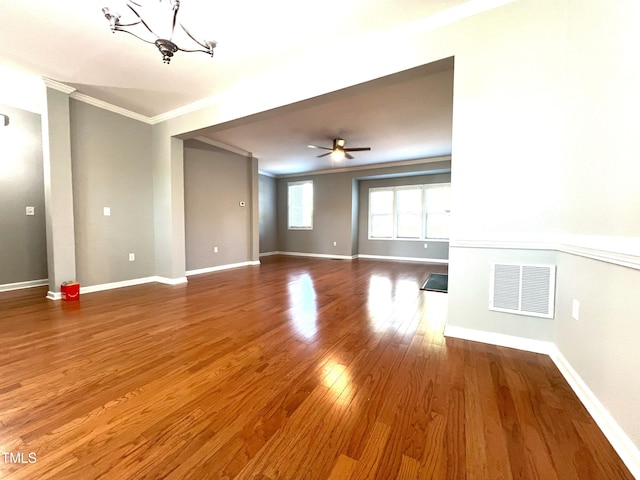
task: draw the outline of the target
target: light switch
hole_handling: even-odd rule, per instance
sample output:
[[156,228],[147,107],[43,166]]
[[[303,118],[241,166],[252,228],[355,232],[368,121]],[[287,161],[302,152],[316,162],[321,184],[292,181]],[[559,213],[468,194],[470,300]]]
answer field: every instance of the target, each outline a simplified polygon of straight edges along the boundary
[[27,206],[26,209],[26,215],[29,216],[34,216],[35,214],[35,207],[31,206]]
[[104,216],[110,216],[111,214],[111,212],[110,207],[104,207],[103,212],[104,212]]

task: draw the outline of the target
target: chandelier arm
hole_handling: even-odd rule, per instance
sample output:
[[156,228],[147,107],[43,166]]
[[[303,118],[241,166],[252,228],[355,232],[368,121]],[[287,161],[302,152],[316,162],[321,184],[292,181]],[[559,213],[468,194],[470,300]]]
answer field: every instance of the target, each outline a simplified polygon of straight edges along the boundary
[[213,52],[210,50],[206,50],[198,49],[194,50],[190,49],[185,49],[178,47],[177,48],[178,50],[184,52],[190,53],[199,52],[211,54]]
[[178,8],[174,8],[174,13],[173,17],[172,28],[171,33],[170,40],[172,40],[174,34],[175,28],[177,21]]
[[138,22],[130,23],[126,24],[120,23],[117,24],[118,27],[128,27],[138,25],[142,23],[139,20]]
[[146,43],[148,43],[154,45],[155,45],[155,42],[152,42],[143,38],[138,35],[127,30],[118,28],[116,26],[115,30],[130,34],[131,35]]
[[[210,52],[210,51],[209,47],[205,44],[196,39],[180,22],[180,26],[191,39],[195,42],[202,47],[206,49],[205,52]],[[183,50],[186,51],[188,50]]]
[[[128,3],[127,4],[127,5],[135,15],[139,18],[141,23],[146,27],[149,32],[157,38],[159,38],[157,34],[151,30],[151,29],[144,20],[132,6]],[[153,42],[149,42],[147,43],[151,43]]]
[[127,0],[129,4],[130,3],[131,3],[139,7],[142,7],[142,4],[135,2],[137,1],[131,0]]

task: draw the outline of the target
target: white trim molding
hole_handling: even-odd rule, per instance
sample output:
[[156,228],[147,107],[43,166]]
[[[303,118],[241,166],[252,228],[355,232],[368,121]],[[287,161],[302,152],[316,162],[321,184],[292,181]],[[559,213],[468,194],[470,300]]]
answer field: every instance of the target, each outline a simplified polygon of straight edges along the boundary
[[627,467],[636,478],[640,479],[640,451],[622,429],[580,376],[573,368],[554,343],[471,329],[447,325],[444,331],[444,336],[511,348],[548,355],[557,367],[567,382],[604,434]]
[[0,292],[5,292],[10,291],[30,288],[44,286],[48,285],[48,279],[39,279],[41,280],[36,280],[20,282],[5,284],[0,285]]
[[174,278],[163,277],[159,276],[154,276],[156,277],[152,277],[154,281],[162,284],[169,285],[173,285],[171,286],[183,284],[188,282],[188,280],[186,276]]
[[198,269],[186,271],[186,277],[190,276],[203,274],[242,267],[260,265],[260,261],[245,261],[247,262],[242,262],[217,266]]
[[333,259],[344,260],[352,260],[357,258],[357,256],[338,255],[328,254],[311,253],[299,252],[295,252],[279,251],[272,254],[276,254],[288,256],[293,256],[315,258]]
[[128,280],[95,285],[83,287],[80,287],[80,294],[85,294],[108,290],[138,285],[155,282],[157,277],[143,277],[145,278],[140,278]]
[[280,252],[276,251],[271,251],[273,252],[268,252],[260,253],[259,256],[262,257],[271,256],[280,254]]
[[46,297],[47,299],[57,301],[62,299],[62,295],[61,292],[48,291]]
[[76,91],[76,88],[67,85],[49,78],[45,77],[41,77],[43,82],[46,87],[56,90],[69,95]]
[[75,91],[71,93],[70,97],[74,99],[94,106],[120,115],[134,119],[147,124],[152,124],[150,117],[140,114],[95,98],[85,94]]
[[548,355],[554,354],[557,350],[554,343],[547,341],[537,340],[485,331],[478,330],[455,326],[446,325],[444,331],[444,336],[479,342],[494,345]]
[[358,254],[356,258],[365,259],[383,260],[396,261],[404,261],[425,263],[442,264],[448,264],[450,260],[446,259],[423,258],[421,257],[408,257],[390,256],[374,255],[362,254]]
[[556,235],[548,234],[525,237],[506,235],[500,238],[452,239],[449,244],[450,248],[476,248],[499,249],[536,250],[554,251],[587,258],[633,269],[640,270],[640,237],[624,237],[577,235]]

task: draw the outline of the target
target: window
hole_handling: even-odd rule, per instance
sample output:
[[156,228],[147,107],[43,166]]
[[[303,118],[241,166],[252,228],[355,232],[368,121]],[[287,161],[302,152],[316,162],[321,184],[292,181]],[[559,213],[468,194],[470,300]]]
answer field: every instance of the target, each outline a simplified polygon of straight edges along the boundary
[[431,184],[391,187],[373,188],[369,189],[369,239],[378,239],[424,240],[429,239],[447,239],[449,235],[450,201],[450,184]]
[[313,181],[303,181],[301,182],[293,182],[288,184],[288,229],[295,229],[310,230],[314,227],[312,221],[313,215]]

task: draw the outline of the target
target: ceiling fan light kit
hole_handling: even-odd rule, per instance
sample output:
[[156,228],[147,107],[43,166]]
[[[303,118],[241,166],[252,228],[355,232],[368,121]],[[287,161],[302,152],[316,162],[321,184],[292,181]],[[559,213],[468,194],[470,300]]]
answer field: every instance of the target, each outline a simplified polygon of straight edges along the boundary
[[[218,44],[214,41],[201,41],[196,39],[182,23],[177,20],[180,4],[180,0],[126,0],[127,12],[132,16],[130,20],[123,21],[121,13],[113,11],[108,7],[104,7],[102,11],[108,21],[112,32],[125,32],[147,43],[155,45],[161,53],[164,63],[169,64],[173,56],[177,51],[188,52],[200,52],[205,53],[213,57],[214,49]],[[149,25],[149,18],[145,21],[139,11],[144,11],[144,4],[156,3],[167,11],[167,25],[171,26],[169,38],[163,38],[154,32]],[[178,46],[173,40],[177,25],[195,45],[185,48]]]
[[350,159],[355,158],[347,152],[364,151],[369,151],[372,149],[369,147],[359,147],[345,148],[345,140],[340,138],[334,138],[333,141],[333,148],[313,145],[308,145],[309,148],[316,148],[325,150],[329,150],[329,152],[324,154],[318,155],[317,158],[321,158],[330,154],[332,159],[337,161],[342,160],[345,158]]

